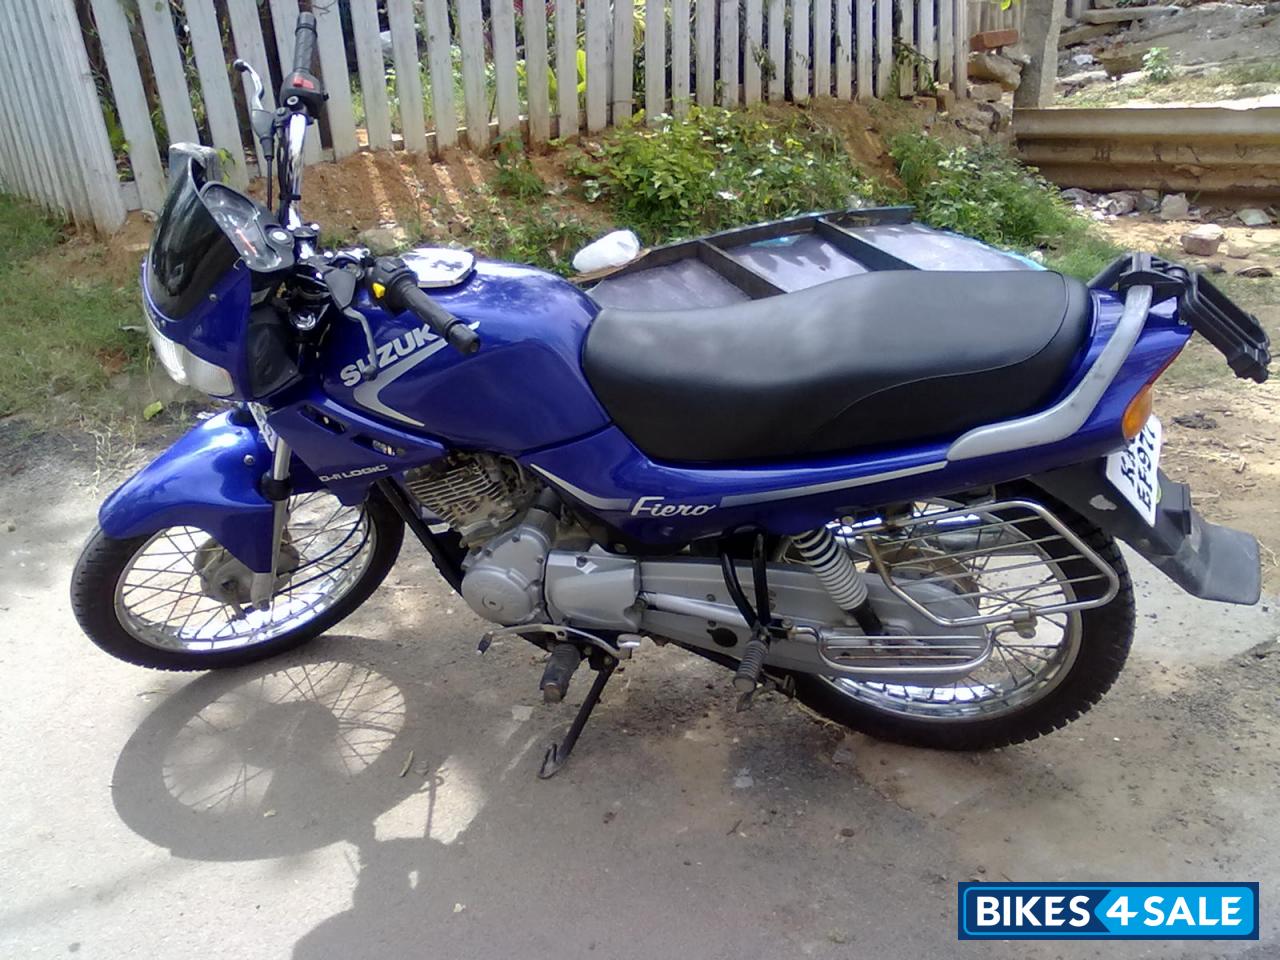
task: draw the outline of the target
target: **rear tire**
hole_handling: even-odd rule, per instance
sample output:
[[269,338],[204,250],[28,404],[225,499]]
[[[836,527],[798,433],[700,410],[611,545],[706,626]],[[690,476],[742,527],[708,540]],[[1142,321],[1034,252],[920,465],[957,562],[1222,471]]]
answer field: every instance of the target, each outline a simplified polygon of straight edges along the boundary
[[[1001,716],[968,719],[914,718],[880,709],[841,691],[830,679],[811,675],[796,675],[797,698],[811,709],[829,719],[878,739],[920,747],[951,750],[986,750],[1028,741],[1057,730],[1084,714],[1108,691],[1122,670],[1132,642],[1135,625],[1134,595],[1130,575],[1115,540],[1062,504],[1045,504],[1116,571],[1120,582],[1118,594],[1103,606],[1080,611],[1080,644],[1076,656],[1056,685],[1041,698]],[[1059,565],[1067,577],[1085,576],[1092,568],[1083,560],[1064,560]]]
[[331,628],[360,607],[377,588],[396,561],[403,539],[404,523],[386,501],[377,496],[363,504],[373,538],[372,556],[357,580],[342,597],[309,621],[267,640],[224,650],[197,651],[159,647],[138,638],[121,621],[116,602],[117,586],[137,553],[153,541],[153,535],[114,540],[96,528],[77,561],[71,580],[71,605],[77,621],[92,642],[111,656],[135,665],[169,671],[192,671],[234,667],[259,661],[299,646]]

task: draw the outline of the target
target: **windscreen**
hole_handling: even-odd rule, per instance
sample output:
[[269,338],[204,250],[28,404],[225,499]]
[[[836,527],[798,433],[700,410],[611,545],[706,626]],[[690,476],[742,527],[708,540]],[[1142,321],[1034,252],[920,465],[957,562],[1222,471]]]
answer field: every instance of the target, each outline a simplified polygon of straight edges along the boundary
[[211,214],[200,196],[201,167],[194,161],[187,165],[185,173],[176,176],[154,229],[147,273],[148,289],[156,309],[170,319],[185,318],[205,298],[212,289],[235,265],[239,258],[236,248]]

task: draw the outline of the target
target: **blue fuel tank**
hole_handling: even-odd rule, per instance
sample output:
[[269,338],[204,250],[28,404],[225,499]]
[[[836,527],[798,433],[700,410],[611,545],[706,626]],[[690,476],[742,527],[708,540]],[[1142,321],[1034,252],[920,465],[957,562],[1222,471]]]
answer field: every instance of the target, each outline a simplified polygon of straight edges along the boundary
[[368,366],[368,347],[357,323],[335,323],[331,341],[323,351],[323,390],[335,401],[405,431],[428,435],[452,447],[480,449],[514,455],[565,442],[600,430],[610,422],[584,378],[580,360],[584,338],[599,307],[570,283],[550,273],[526,267],[478,260],[473,271],[456,285],[426,291],[444,308],[474,327],[482,341],[479,352],[464,357],[437,338],[412,315],[387,313],[365,294],[355,305],[368,319],[378,351],[378,376],[372,381],[361,380],[361,369]]

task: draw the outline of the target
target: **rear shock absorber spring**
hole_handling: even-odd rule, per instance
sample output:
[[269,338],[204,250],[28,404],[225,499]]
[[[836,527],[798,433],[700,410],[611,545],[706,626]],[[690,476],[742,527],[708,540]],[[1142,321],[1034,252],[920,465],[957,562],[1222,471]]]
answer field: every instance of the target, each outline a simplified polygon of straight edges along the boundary
[[822,527],[793,538],[793,543],[803,559],[810,565],[828,593],[840,608],[852,614],[865,633],[871,635],[883,633],[883,627],[869,601],[867,588],[849,555],[837,542],[829,529]]

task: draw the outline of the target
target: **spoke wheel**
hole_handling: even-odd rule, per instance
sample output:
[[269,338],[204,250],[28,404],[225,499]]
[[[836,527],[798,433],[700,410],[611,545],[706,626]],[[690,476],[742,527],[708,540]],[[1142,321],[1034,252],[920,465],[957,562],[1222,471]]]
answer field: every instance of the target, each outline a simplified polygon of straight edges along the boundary
[[263,604],[252,603],[253,573],[206,533],[194,527],[165,528],[151,536],[116,541],[97,531],[81,555],[72,583],[72,606],[85,632],[103,649],[129,662],[169,669],[204,669],[250,662],[302,643],[344,618],[371,594],[393,564],[402,541],[403,525],[392,509],[379,499],[354,507],[344,506],[328,493],[313,493],[292,498],[272,592]]
[[[1124,562],[1113,540],[1063,506],[1047,503],[1052,511],[1120,575],[1120,590],[1110,602],[1090,609],[1038,615],[1026,636],[1007,626],[995,625],[990,658],[970,673],[941,684],[937,680],[911,684],[809,676],[797,677],[799,696],[815,710],[841,723],[883,739],[937,748],[982,749],[1024,741],[1054,730],[1088,710],[1113,683],[1126,658],[1134,629],[1132,588]],[[1044,605],[1104,595],[1092,567],[1058,541],[1027,526],[1023,543],[987,556],[951,557],[944,543],[916,545],[919,557],[898,558],[900,570],[914,563],[935,576],[941,566],[962,593],[974,596],[975,613],[984,616],[1019,607],[1031,598]],[[919,511],[953,509],[957,503],[920,505]]]

